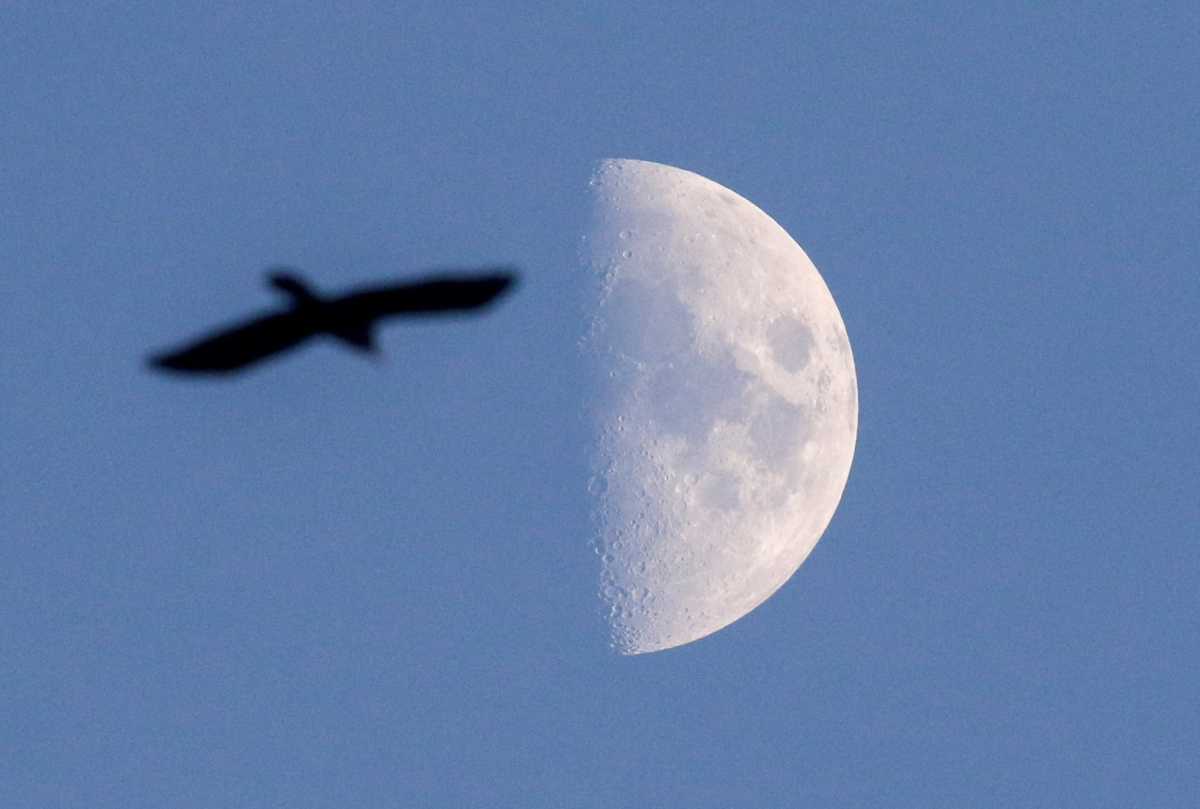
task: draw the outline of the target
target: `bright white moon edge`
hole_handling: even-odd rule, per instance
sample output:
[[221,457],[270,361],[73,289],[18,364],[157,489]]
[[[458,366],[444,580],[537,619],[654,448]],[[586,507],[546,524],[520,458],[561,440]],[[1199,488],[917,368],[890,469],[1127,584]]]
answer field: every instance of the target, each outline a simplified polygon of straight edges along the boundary
[[828,288],[803,250],[772,218],[736,193],[695,173],[657,163],[618,159],[602,161],[593,179],[594,220],[587,237],[589,263],[598,283],[595,316],[585,345],[601,380],[592,412],[596,420],[593,487],[597,553],[601,556],[601,592],[614,648],[625,655],[666,649],[703,638],[752,611],[791,577],[826,530],[845,488],[855,447],[858,413],[857,385],[852,354],[842,319]]

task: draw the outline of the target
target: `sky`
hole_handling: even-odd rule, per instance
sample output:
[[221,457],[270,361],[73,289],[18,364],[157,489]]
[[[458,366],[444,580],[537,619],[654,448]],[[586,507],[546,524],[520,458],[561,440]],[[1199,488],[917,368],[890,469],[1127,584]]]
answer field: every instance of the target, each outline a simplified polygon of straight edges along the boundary
[[[1109,807],[1190,805],[1199,790],[1200,707],[1199,380],[1200,12],[1194,3],[989,4],[599,3],[261,3],[0,4],[0,806],[11,807],[732,807]],[[855,354],[861,407],[857,451],[840,507],[815,551],[783,589],[743,619],[703,640],[664,652],[625,658],[609,650],[596,596],[599,567],[589,543],[587,376],[578,348],[589,314],[579,250],[589,217],[588,176],[607,156],[659,161],[707,176],[759,205],[807,250],[837,300]],[[232,381],[192,381],[151,373],[144,356],[226,320],[273,305],[262,268],[289,263],[322,290],[501,262],[522,268],[522,288],[484,318],[387,326],[380,362],[322,343]]]

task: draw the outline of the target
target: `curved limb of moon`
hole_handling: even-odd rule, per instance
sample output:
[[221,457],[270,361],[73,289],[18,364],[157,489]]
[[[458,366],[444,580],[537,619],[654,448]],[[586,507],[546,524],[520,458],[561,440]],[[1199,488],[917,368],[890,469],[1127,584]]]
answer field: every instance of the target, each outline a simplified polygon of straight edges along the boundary
[[857,390],[852,355],[840,314],[825,284],[801,248],[769,216],[728,189],[690,172],[644,161],[612,160],[603,162],[594,181],[596,219],[589,236],[592,266],[601,279],[589,347],[604,383],[597,404],[597,465],[606,481],[600,511],[601,578],[615,647],[628,654],[669,648],[703,637],[736,620],[764,601],[793,574],[820,538],[835,510],[849,473],[857,427]]

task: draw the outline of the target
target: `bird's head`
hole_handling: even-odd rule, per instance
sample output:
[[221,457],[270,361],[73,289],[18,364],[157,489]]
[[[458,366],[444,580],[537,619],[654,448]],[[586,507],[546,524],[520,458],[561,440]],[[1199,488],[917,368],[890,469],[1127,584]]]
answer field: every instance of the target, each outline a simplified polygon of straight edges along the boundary
[[294,268],[283,266],[271,267],[267,272],[267,279],[269,284],[278,290],[286,293],[295,305],[316,303],[320,297],[313,291]]

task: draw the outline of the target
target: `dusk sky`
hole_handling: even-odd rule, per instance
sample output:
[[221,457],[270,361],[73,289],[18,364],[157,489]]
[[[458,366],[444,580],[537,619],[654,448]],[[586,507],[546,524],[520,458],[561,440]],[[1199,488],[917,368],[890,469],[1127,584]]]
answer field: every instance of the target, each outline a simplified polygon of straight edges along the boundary
[[[873,807],[1189,807],[1200,792],[1200,495],[1200,245],[1200,8],[1195,3],[800,5],[792,3],[7,3],[0,10],[0,807]],[[795,576],[748,616],[694,643],[635,657],[613,653],[602,620],[588,481],[593,387],[580,343],[591,315],[580,245],[590,223],[589,178],[605,157],[657,161],[711,178],[761,207],[806,250],[834,296],[854,353],[861,413],[850,479],[827,531]],[[198,380],[152,372],[145,358],[211,327],[279,304],[262,271],[283,263],[326,292],[496,264],[521,268],[521,287],[479,317],[383,325],[377,362],[325,340],[232,379]]]

